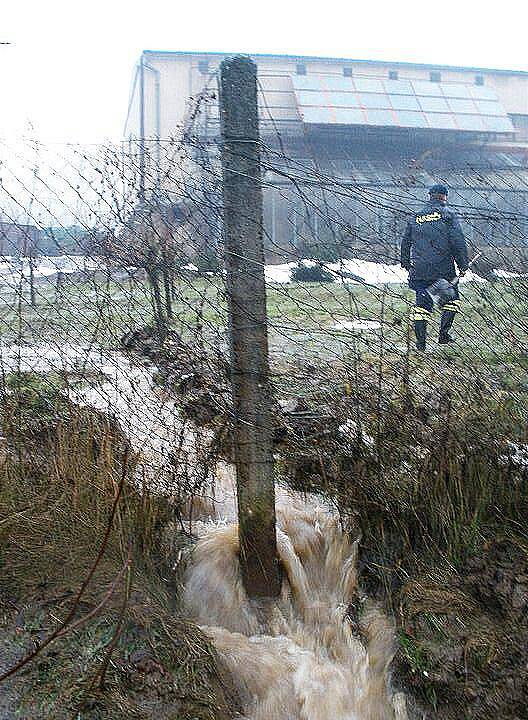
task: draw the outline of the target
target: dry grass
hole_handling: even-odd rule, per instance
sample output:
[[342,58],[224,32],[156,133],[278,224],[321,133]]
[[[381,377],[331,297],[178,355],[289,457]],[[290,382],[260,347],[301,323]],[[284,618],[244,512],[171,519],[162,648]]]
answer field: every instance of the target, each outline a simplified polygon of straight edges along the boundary
[[405,615],[410,618],[423,613],[448,614],[454,612],[468,616],[476,611],[478,605],[474,599],[461,590],[451,586],[452,579],[447,572],[442,578],[436,572],[436,577],[431,575],[411,580],[403,586],[400,598],[401,605],[405,608]]
[[[481,374],[472,378],[455,357],[451,365],[419,366],[414,359],[408,386],[393,384],[393,392],[380,395],[374,369],[358,375],[353,394],[344,398],[335,391],[306,398],[316,420],[291,423],[282,448],[283,472],[296,489],[321,491],[332,500],[353,533],[361,532],[360,579],[366,591],[384,599],[398,621],[399,649],[394,669],[394,681],[419,701],[416,716],[443,720],[507,718],[513,720],[524,716],[528,679],[526,660],[527,639],[528,557],[526,527],[528,520],[528,473],[523,465],[508,455],[510,443],[526,443],[526,389],[494,385],[491,370],[485,383]],[[392,369],[396,377],[403,377],[400,366]],[[385,371],[383,381],[390,384]]]
[[[177,718],[193,720],[231,717],[236,701],[211,646],[198,628],[178,617],[178,585],[173,556],[174,545],[183,540],[171,536],[171,508],[167,501],[134,486],[134,458],[119,430],[100,414],[80,409],[66,402],[52,387],[38,387],[38,407],[31,403],[36,378],[26,378],[17,391],[6,398],[4,433],[7,439],[0,462],[0,543],[2,562],[3,639],[20,647],[20,655],[33,652],[70,614],[79,589],[95,565],[95,570],[64,631],[15,676],[10,687],[22,697],[19,717],[64,719],[76,716],[87,718]],[[109,532],[109,519],[115,505],[115,515]],[[105,533],[109,541],[100,553]]]

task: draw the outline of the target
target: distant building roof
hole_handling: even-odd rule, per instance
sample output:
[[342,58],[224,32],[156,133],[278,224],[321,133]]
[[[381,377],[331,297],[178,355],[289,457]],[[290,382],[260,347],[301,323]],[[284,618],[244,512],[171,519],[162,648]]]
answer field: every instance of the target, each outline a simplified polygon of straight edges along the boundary
[[303,122],[309,125],[366,125],[383,127],[420,128],[439,130],[466,131],[481,133],[514,133],[515,129],[510,118],[500,103],[495,92],[489,87],[458,83],[444,84],[426,81],[301,75],[291,77],[298,107]]
[[290,60],[315,61],[320,62],[374,65],[408,68],[412,67],[435,70],[460,71],[495,74],[528,76],[528,71],[520,70],[475,67],[469,66],[458,66],[443,64],[436,64],[402,61],[356,59],[336,57],[312,56],[281,54],[255,53],[233,53],[222,51],[176,51],[154,50],[144,50],[142,54],[172,56],[196,56],[221,57],[237,55],[247,55],[254,58],[262,58]]
[[40,231],[36,226],[20,223],[16,223],[8,221],[0,221],[0,255],[9,255],[21,251],[26,252],[28,249],[28,242],[30,247],[35,247],[40,237]]

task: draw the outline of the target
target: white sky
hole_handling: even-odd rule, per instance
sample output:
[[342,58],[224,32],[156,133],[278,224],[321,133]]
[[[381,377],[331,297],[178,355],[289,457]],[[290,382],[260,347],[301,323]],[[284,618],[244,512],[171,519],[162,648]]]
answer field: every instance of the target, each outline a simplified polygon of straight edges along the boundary
[[266,0],[257,3],[214,0],[191,2],[155,0],[89,0],[83,4],[70,0],[3,0],[0,12],[0,41],[10,41],[12,46],[0,46],[0,138],[27,132],[30,121],[34,128],[31,134],[44,141],[93,142],[121,138],[133,68],[142,49],[261,52],[394,60],[528,70],[526,43],[528,4],[522,0],[505,0],[493,4],[471,0],[399,0],[395,2],[359,0],[313,2],[293,0]]

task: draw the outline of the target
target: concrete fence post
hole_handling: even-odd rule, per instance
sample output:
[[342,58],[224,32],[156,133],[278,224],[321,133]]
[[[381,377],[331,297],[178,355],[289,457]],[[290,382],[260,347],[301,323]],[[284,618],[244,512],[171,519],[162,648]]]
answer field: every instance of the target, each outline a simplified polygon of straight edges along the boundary
[[220,72],[219,91],[222,150],[224,234],[229,323],[232,391],[235,419],[235,443],[241,572],[246,591],[251,598],[275,597],[280,593],[281,577],[277,555],[273,455],[273,428],[268,363],[268,344],[263,239],[263,210],[257,101],[256,66],[250,58],[236,57],[223,61]]

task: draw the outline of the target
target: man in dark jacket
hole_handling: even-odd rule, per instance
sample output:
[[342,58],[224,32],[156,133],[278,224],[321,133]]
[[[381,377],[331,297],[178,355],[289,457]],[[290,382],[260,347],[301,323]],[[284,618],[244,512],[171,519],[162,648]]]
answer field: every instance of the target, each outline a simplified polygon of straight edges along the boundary
[[[461,276],[468,270],[468,253],[465,239],[458,220],[454,212],[446,207],[448,190],[444,185],[435,185],[429,189],[429,200],[423,208],[412,217],[407,226],[401,247],[401,266],[409,271],[409,285],[416,293],[416,303],[414,311],[414,325],[416,337],[416,346],[418,350],[425,350],[428,323],[435,303],[425,289],[441,278],[451,281],[456,277],[455,261]],[[453,298],[444,305],[440,323],[439,344],[453,342],[449,332],[460,305],[458,289],[454,287]]]

